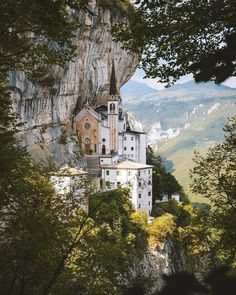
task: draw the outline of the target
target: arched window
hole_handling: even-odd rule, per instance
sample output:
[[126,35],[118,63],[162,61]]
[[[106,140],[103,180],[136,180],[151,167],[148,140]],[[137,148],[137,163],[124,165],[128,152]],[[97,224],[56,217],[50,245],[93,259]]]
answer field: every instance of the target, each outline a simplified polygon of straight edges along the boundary
[[105,155],[106,153],[106,146],[104,144],[102,147],[102,154]]
[[110,106],[110,113],[115,113],[116,109],[116,107],[114,103],[111,103]]

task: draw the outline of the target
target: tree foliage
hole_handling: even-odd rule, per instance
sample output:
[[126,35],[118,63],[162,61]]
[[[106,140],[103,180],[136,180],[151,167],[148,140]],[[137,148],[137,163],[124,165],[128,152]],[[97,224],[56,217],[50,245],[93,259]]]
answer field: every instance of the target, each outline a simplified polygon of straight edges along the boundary
[[207,81],[212,80],[218,83],[222,82],[230,76],[236,76],[235,62],[236,58],[235,50],[236,46],[236,27],[235,23],[236,13],[235,9],[236,5],[235,0],[228,0],[224,1],[220,0],[201,1],[191,0],[184,1],[158,0],[138,0],[135,13],[130,15],[129,23],[124,22],[116,26],[114,32],[117,39],[124,42],[124,46],[139,54],[141,59],[141,66],[144,70],[147,77],[155,78],[158,77],[160,81],[168,84],[172,83],[182,76],[191,73],[193,74],[196,81]]
[[181,187],[175,178],[171,173],[167,172],[163,164],[162,160],[160,156],[155,155],[151,147],[149,146],[148,145],[147,152],[147,164],[152,165],[153,165],[153,178],[152,182],[153,196],[153,202],[155,202],[155,200],[160,199],[163,194],[168,194],[168,196],[176,192],[180,192],[182,197],[186,202],[188,200],[187,199]]
[[192,170],[192,191],[200,194],[210,200],[211,206],[209,220],[209,224],[214,231],[213,237],[215,241],[215,249],[222,259],[231,261],[231,262],[235,260],[236,250],[235,244],[236,236],[236,217],[236,156],[236,117],[231,117],[224,129],[226,133],[225,140],[224,142],[216,145],[208,150],[207,156],[202,156],[196,151],[194,161],[195,166]]
[[29,77],[34,78],[38,77],[46,73],[48,65],[62,65],[73,57],[76,48],[73,39],[75,35],[75,31],[79,24],[77,11],[82,9],[87,10],[87,0],[47,0],[43,1],[31,0],[3,0],[0,4],[0,72],[5,73],[10,70],[23,70]]

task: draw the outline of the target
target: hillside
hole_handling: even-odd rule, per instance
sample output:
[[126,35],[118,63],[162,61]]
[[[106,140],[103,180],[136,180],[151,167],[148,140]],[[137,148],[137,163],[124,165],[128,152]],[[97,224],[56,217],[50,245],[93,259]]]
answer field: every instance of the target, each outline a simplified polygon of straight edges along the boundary
[[218,86],[213,83],[204,83],[196,84],[191,81],[186,83],[177,85],[159,92],[139,97],[134,101],[128,101],[126,105],[129,110],[134,112],[144,125],[145,129],[148,133],[148,142],[165,160],[167,168],[171,171],[186,191],[193,201],[202,201],[202,199],[192,195],[189,189],[189,170],[192,166],[192,159],[194,150],[198,150],[203,153],[212,145],[223,140],[223,133],[222,129],[228,117],[236,114],[236,89],[230,88],[226,86]]
[[121,89],[121,96],[125,98],[126,101],[131,99],[135,99],[138,97],[149,94],[158,92],[158,90],[151,87],[150,87],[144,83],[141,83],[133,80],[129,80]]

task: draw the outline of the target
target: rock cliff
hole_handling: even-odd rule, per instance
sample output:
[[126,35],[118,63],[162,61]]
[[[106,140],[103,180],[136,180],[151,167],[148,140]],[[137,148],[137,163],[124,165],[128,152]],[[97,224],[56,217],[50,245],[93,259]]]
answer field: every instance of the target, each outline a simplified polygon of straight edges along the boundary
[[152,294],[156,292],[161,290],[164,284],[163,276],[173,274],[177,272],[187,270],[187,264],[185,255],[182,249],[175,244],[172,240],[168,239],[164,242],[159,244],[158,248],[149,248],[143,257],[143,259],[139,260],[135,263],[133,268],[131,281],[137,281],[137,278],[146,278],[148,281],[148,286],[145,287],[148,289],[148,294]]
[[132,75],[137,67],[138,61],[135,55],[125,51],[121,48],[121,44],[113,41],[111,31],[112,24],[118,20],[118,17],[112,16],[109,10],[98,9],[94,3],[90,3],[90,10],[94,13],[79,13],[80,25],[77,32],[76,42],[77,48],[76,57],[63,68],[54,66],[48,70],[48,74],[35,84],[31,83],[23,73],[9,73],[14,110],[19,114],[19,121],[25,123],[21,133],[21,140],[23,145],[26,146],[33,158],[45,164],[51,164],[62,165],[66,163],[74,165],[78,165],[78,160],[82,158],[80,146],[78,138],[74,136],[72,126],[73,117],[75,113],[79,111],[87,100],[93,106],[98,105],[107,98],[108,94],[110,75],[113,57],[116,65],[116,74],[119,85],[123,85]]

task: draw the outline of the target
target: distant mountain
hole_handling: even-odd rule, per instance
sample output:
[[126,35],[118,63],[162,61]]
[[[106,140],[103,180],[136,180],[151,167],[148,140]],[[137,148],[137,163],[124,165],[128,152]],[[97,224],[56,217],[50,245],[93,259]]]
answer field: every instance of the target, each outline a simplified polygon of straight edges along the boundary
[[130,111],[135,113],[136,117],[143,123],[145,129],[148,133],[148,138],[149,144],[153,146],[160,155],[164,157],[168,168],[172,171],[178,180],[184,187],[186,191],[193,200],[199,200],[197,197],[192,195],[189,190],[189,170],[192,166],[193,150],[199,150],[204,153],[212,145],[223,140],[224,136],[222,129],[226,122],[228,117],[236,115],[236,89],[231,88],[223,85],[218,86],[210,82],[197,84],[191,81],[183,84],[179,84],[167,89],[157,92],[153,94],[149,94],[127,102],[126,106]]
[[121,88],[121,95],[126,101],[131,99],[135,99],[136,98],[147,94],[154,93],[158,92],[158,90],[154,88],[150,87],[144,83],[141,83],[136,81],[130,80]]
[[197,89],[220,90],[230,90],[234,89],[227,86],[220,84],[222,85],[218,85],[212,82],[203,82],[197,83],[193,80],[187,82],[179,84],[176,84],[169,88],[164,89],[163,91],[175,91],[181,89],[181,90],[186,89]]

